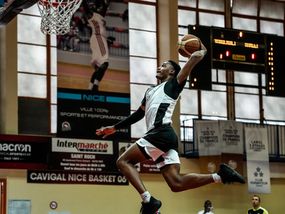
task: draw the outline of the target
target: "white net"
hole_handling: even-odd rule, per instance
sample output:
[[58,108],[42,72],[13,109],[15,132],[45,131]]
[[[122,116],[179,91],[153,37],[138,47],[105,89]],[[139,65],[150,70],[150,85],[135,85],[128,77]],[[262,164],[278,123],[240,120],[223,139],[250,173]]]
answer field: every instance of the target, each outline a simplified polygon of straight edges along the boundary
[[45,34],[50,34],[63,35],[69,32],[70,30],[70,25],[72,16],[75,12],[80,6],[82,0],[39,0],[37,4],[41,15],[42,16],[41,25],[41,31]]

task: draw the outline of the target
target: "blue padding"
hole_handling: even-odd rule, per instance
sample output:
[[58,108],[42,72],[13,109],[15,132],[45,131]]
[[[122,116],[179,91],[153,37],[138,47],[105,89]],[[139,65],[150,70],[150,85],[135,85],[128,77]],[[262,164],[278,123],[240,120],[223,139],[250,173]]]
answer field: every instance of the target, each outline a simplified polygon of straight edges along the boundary
[[130,103],[130,98],[120,97],[107,96],[106,99],[107,102],[114,103]]
[[59,92],[58,94],[57,92],[57,97],[61,99],[68,99],[77,100],[81,100],[82,98],[81,94],[77,94],[69,93]]

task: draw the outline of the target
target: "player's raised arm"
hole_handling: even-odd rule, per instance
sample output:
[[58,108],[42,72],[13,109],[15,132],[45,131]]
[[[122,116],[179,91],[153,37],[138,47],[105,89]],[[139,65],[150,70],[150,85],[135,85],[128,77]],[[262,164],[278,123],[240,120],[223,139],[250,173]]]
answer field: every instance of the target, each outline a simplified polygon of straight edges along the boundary
[[183,67],[179,73],[178,72],[177,79],[178,83],[181,83],[187,79],[193,69],[196,65],[197,64],[201,61],[207,52],[207,50],[201,41],[200,42],[200,50],[195,51],[192,53],[190,55],[188,60]]

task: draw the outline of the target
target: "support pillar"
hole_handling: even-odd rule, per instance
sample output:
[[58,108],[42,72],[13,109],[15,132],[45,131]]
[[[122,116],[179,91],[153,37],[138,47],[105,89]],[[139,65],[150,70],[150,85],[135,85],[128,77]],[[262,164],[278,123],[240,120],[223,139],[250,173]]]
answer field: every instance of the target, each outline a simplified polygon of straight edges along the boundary
[[[165,61],[170,59],[176,61],[178,64],[178,53],[177,49],[178,35],[178,0],[158,0],[158,16],[157,14],[158,20],[158,63],[160,64]],[[180,102],[179,99],[172,118],[173,120],[173,126],[178,136],[180,142]],[[179,142],[179,152],[183,152],[183,146]]]
[[18,108],[17,79],[17,22],[14,18],[7,26],[0,28],[0,134],[18,134]]

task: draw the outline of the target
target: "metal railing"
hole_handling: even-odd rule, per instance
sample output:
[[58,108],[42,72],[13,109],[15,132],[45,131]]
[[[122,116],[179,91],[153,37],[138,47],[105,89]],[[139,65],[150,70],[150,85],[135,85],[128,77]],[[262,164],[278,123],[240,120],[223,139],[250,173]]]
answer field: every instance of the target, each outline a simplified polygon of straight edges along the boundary
[[[263,127],[267,129],[268,144],[268,148],[270,161],[281,162],[285,162],[285,126],[273,125],[264,125],[254,124],[244,123],[244,127]],[[183,148],[184,152],[182,155],[186,157],[193,158],[195,158],[199,156],[199,152],[198,143],[193,140],[194,138],[190,137],[194,131],[194,128],[189,126],[185,126],[182,122],[181,126],[182,134],[182,138],[181,143],[183,144]],[[245,147],[245,139],[244,141],[244,149]],[[246,157],[245,154],[245,150],[244,153],[244,158]]]

